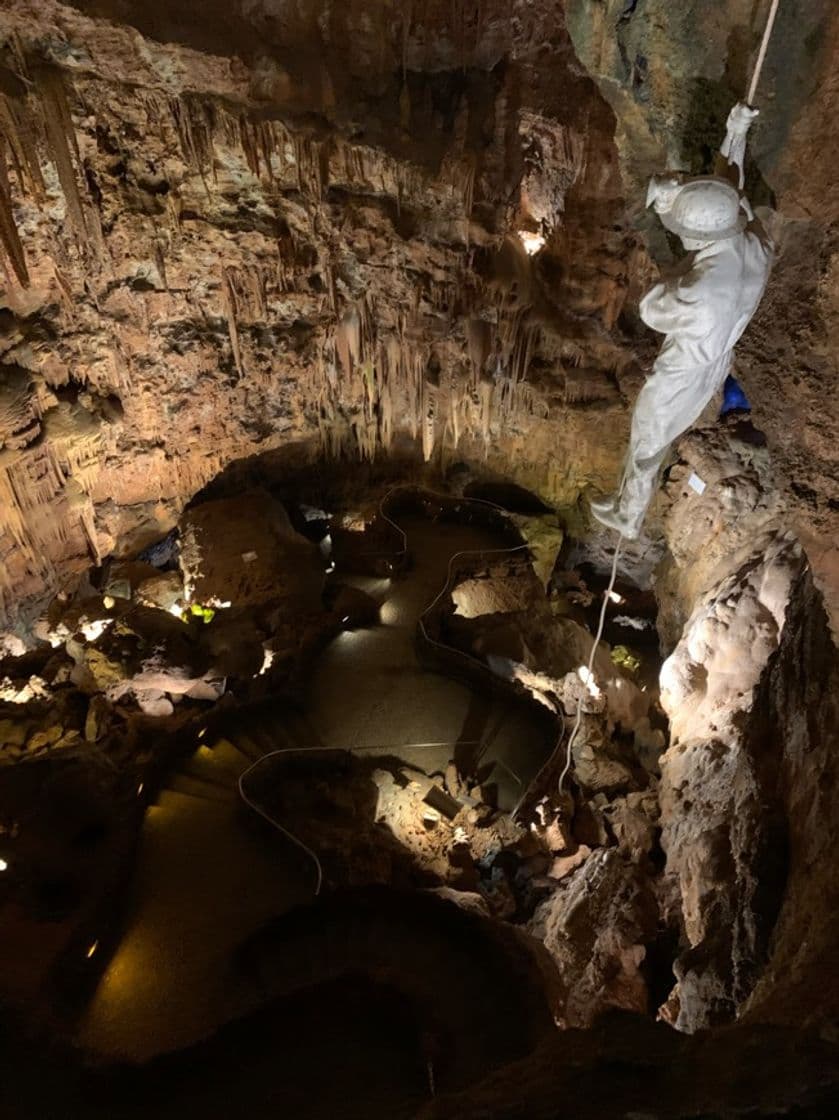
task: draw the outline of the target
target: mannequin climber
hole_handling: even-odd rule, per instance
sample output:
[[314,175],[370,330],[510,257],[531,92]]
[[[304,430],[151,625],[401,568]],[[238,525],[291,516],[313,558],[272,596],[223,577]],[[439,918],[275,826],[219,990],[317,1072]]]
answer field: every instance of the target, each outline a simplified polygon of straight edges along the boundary
[[[629,539],[637,538],[670,444],[693,424],[726,381],[732,367],[733,349],[761,302],[773,260],[773,245],[742,193],[744,179],[743,168],[747,133],[758,111],[740,102],[731,111],[721,152],[720,175],[694,178],[672,176],[652,178],[646,205],[653,205],[665,227],[679,236],[688,254],[678,275],[655,286],[640,302],[640,317],[650,328],[666,336],[652,373],[639,394],[633,414],[630,439],[621,485],[616,496],[590,503],[594,518]],[[737,190],[728,177],[737,180]]]

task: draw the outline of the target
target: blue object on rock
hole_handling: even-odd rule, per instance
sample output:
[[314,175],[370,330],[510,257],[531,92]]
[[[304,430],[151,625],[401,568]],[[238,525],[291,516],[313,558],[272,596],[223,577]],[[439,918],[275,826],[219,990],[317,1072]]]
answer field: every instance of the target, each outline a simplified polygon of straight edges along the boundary
[[724,383],[723,392],[723,401],[720,413],[721,417],[732,411],[751,411],[751,406],[740,384],[733,375],[729,375]]

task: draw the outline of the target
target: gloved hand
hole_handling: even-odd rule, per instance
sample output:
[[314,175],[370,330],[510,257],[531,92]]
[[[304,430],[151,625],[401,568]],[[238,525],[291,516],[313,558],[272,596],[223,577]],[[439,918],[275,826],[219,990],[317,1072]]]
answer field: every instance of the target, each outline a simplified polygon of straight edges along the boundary
[[751,107],[744,103],[739,102],[732,109],[729,114],[727,121],[727,130],[731,133],[738,136],[745,136],[748,132],[752,124],[760,111]]
[[654,206],[657,213],[666,212],[670,210],[683,184],[682,176],[672,174],[665,174],[652,177],[649,184],[646,203],[646,207]]

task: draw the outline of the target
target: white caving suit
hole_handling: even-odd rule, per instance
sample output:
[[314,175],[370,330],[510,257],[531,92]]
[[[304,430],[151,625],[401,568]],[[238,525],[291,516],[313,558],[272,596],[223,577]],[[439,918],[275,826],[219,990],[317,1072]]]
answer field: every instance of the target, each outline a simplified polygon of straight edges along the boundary
[[[670,444],[697,420],[711,400],[721,389],[732,367],[733,349],[757,309],[766,286],[773,258],[773,244],[754,216],[747,200],[722,178],[706,177],[694,179],[652,180],[649,197],[666,227],[680,235],[690,252],[679,275],[658,284],[640,301],[640,317],[650,328],[667,336],[650,374],[636,401],[622,483],[617,495],[591,504],[595,518],[633,540],[638,536]],[[756,111],[740,104],[732,110],[721,154],[739,173],[739,184],[742,191],[746,134]]]

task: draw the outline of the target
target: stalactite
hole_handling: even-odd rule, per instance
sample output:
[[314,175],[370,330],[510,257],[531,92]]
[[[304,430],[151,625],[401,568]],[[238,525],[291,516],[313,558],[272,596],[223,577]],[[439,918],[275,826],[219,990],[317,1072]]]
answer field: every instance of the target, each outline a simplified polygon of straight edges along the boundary
[[182,155],[186,164],[198,173],[204,186],[206,194],[210,198],[210,191],[205,172],[208,167],[214,172],[213,133],[214,115],[209,107],[204,108],[192,97],[182,95],[171,100],[170,105],[170,112],[179,140]]
[[355,366],[359,362],[361,355],[361,318],[357,308],[353,307],[345,312],[338,324],[335,331],[335,349],[338,363],[343,375],[349,379]]
[[492,334],[490,324],[480,319],[469,319],[466,326],[467,334],[467,344],[471,365],[473,382],[476,386],[483,373],[491,351],[492,343]]
[[494,387],[493,379],[485,376],[480,380],[478,389],[479,397],[480,423],[480,433],[484,448],[485,456],[487,455],[490,441]]
[[21,193],[28,191],[32,194],[36,202],[42,202],[45,196],[45,186],[36,147],[36,128],[26,99],[0,94],[0,131],[9,145],[18,178]]
[[429,462],[433,455],[435,445],[437,406],[439,387],[424,379],[423,384],[423,393],[422,408],[423,412],[422,435],[422,447],[424,461]]
[[15,221],[6,161],[6,143],[0,138],[0,243],[20,284],[24,287],[29,287],[30,280],[24,252]]
[[75,302],[71,283],[66,276],[61,268],[54,261],[53,270],[65,318],[69,324],[75,320]]
[[389,451],[392,446],[394,434],[393,413],[393,401],[390,384],[386,382],[381,391],[379,401],[380,412],[379,419],[380,440],[384,450]]
[[453,451],[456,451],[459,445],[462,432],[462,427],[461,423],[462,419],[461,413],[462,409],[462,396],[456,385],[451,385],[449,395],[449,413],[447,423],[447,429],[451,431]]
[[240,378],[244,378],[244,370],[242,361],[237,323],[237,304],[235,287],[231,275],[233,270],[226,266],[222,271],[222,280],[221,289],[223,313],[226,319],[235,365]]
[[79,514],[79,522],[85,538],[91,558],[97,567],[101,566],[102,558],[98,545],[98,537],[95,525],[95,517],[92,503],[89,500]]
[[[242,113],[239,117],[239,143],[244,154],[249,169],[256,178],[261,178],[261,165],[265,157],[264,146],[261,133],[261,124],[254,122],[247,116]],[[272,179],[270,159],[267,159],[266,177]]]
[[69,109],[63,75],[56,68],[42,67],[36,71],[35,78],[43,110],[44,122],[52,159],[55,164],[65,201],[68,219],[80,244],[84,247],[88,241],[88,230],[76,170],[81,163],[75,131]]
[[319,201],[324,194],[324,183],[328,181],[328,147],[313,138],[302,134],[294,134],[293,141],[296,165],[298,189],[305,195]]

